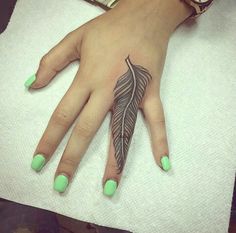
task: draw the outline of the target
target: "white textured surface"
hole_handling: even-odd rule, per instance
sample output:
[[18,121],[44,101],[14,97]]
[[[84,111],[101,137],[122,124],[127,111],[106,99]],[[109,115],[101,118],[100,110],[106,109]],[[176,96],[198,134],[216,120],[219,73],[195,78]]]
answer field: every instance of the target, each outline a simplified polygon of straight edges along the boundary
[[163,76],[161,93],[166,116],[170,153],[173,169],[167,175],[156,166],[152,155],[148,133],[141,115],[138,115],[137,125],[133,138],[126,167],[120,186],[112,200],[103,196],[101,181],[103,175],[109,142],[108,131],[110,115],[108,115],[89,148],[71,185],[65,194],[60,195],[52,190],[54,173],[69,135],[66,136],[52,159],[41,173],[37,174],[30,169],[32,155],[52,112],[72,81],[79,64],[74,63],[63,72],[47,87],[36,92],[27,92],[23,85],[26,78],[36,71],[39,60],[47,51],[67,33],[103,12],[104,11],[80,0],[40,0],[19,0],[7,30],[0,37],[0,113],[0,196],[13,201],[49,210],[81,220],[140,233],[212,233],[227,232],[236,164],[236,28],[236,4],[234,0],[216,1],[212,8],[192,26],[182,25],[173,35],[170,42]]

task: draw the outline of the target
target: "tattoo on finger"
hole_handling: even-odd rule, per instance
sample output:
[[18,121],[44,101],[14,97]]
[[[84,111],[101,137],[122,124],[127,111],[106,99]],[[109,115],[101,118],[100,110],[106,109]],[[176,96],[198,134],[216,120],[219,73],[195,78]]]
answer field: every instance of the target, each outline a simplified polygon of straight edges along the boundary
[[131,139],[133,134],[137,116],[139,104],[140,104],[145,93],[146,86],[152,78],[148,70],[141,66],[132,64],[128,56],[125,60],[128,67],[128,71],[119,78],[114,89],[114,99],[112,121],[112,132],[113,142],[115,150],[115,157],[117,164],[117,174],[120,174],[122,172],[126,159]]

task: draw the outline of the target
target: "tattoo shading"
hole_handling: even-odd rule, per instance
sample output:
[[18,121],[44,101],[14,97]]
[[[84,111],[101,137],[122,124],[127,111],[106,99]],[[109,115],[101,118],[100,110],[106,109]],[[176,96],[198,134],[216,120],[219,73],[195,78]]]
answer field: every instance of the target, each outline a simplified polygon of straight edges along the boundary
[[138,112],[138,108],[143,96],[144,96],[146,87],[148,83],[152,78],[148,70],[141,66],[132,64],[128,56],[125,60],[128,67],[128,71],[120,77],[114,89],[114,102],[113,106],[112,127],[112,132],[113,142],[115,150],[115,156],[117,163],[118,171],[118,175],[122,172],[126,159],[131,139],[133,134]]

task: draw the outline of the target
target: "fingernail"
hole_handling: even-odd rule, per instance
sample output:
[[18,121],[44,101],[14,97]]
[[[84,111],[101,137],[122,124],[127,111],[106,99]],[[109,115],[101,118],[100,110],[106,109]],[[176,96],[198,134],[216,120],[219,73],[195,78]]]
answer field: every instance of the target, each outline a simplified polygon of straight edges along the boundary
[[39,154],[35,155],[33,159],[31,164],[31,168],[36,171],[40,171],[43,167],[45,164],[46,159],[45,158],[42,154]]
[[68,185],[69,181],[68,182],[68,177],[64,175],[58,175],[55,180],[54,183],[54,190],[58,191],[59,192],[64,192],[66,189]]
[[103,189],[104,195],[108,196],[112,196],[115,192],[117,188],[117,182],[113,180],[107,180],[104,186],[104,191]]
[[25,81],[24,85],[27,89],[28,88],[34,83],[36,79],[36,75],[34,74],[31,76]]
[[164,156],[161,158],[161,162],[163,170],[166,171],[170,170],[171,166],[170,164],[169,157],[168,156]]

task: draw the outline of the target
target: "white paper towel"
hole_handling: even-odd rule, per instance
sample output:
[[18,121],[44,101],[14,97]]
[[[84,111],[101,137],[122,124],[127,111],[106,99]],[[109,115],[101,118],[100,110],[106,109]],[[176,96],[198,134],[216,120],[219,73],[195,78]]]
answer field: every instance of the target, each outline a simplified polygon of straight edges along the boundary
[[61,195],[53,191],[53,176],[71,131],[66,136],[50,161],[39,175],[30,169],[32,155],[39,140],[53,111],[72,81],[78,67],[77,63],[72,64],[44,89],[32,92],[25,90],[23,85],[26,78],[36,71],[40,58],[69,32],[103,12],[103,10],[78,0],[40,0],[18,0],[7,30],[0,37],[0,89],[1,93],[0,104],[1,109],[0,120],[0,157],[0,196],[13,201],[49,210],[81,220],[140,233],[210,233],[227,232],[229,219],[236,164],[236,39],[236,4],[235,0],[216,1],[210,10],[197,20],[195,24],[180,26],[173,35],[170,41],[162,81],[161,92],[166,118],[172,170],[166,174],[156,166],[151,150],[150,139],[141,114],[139,114],[124,173],[118,190],[112,200],[103,195],[101,182],[107,157],[109,138],[108,130],[110,117],[109,114],[92,142],[67,192]]

